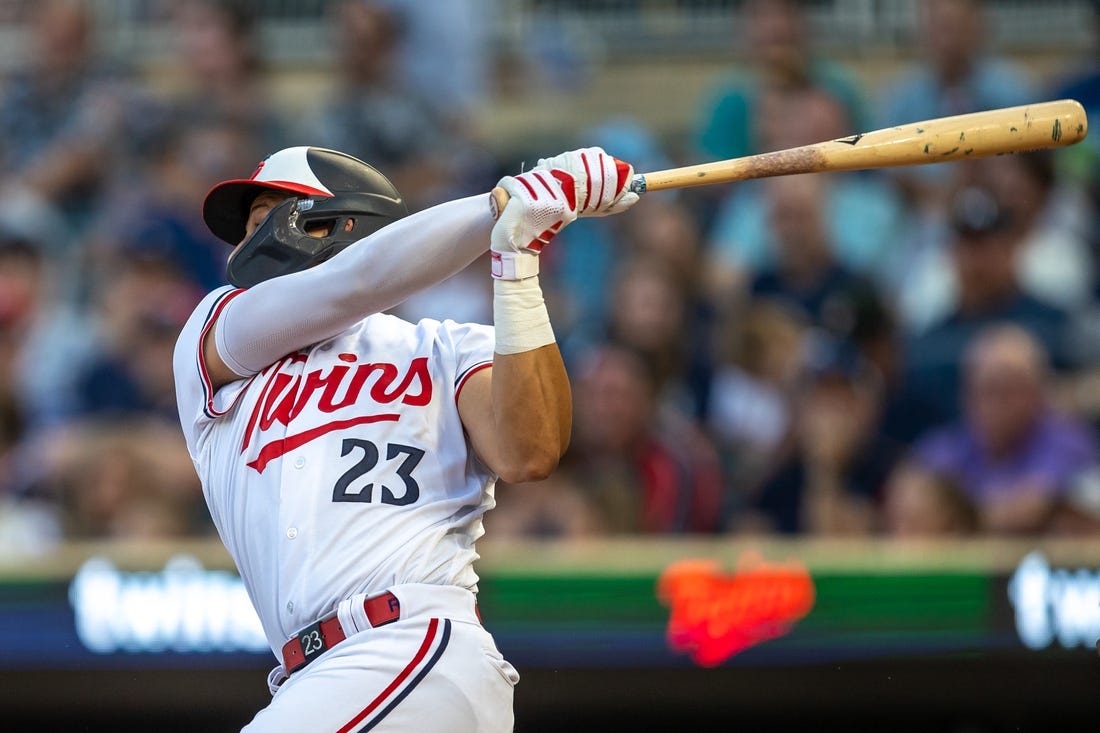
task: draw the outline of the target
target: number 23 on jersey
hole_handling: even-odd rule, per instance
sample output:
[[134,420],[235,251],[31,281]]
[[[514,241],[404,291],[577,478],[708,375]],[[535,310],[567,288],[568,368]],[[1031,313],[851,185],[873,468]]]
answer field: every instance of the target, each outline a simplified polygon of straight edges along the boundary
[[[380,446],[369,440],[358,438],[345,438],[342,443],[341,457],[357,456],[356,462],[340,476],[333,488],[332,502],[371,503],[375,501],[376,483],[378,490],[378,502],[395,506],[406,506],[416,502],[420,495],[420,488],[412,473],[425,454],[425,450],[397,443],[387,443],[384,447],[386,453],[383,461]],[[363,481],[381,462],[385,472],[393,471],[402,486],[389,487],[375,479]]]

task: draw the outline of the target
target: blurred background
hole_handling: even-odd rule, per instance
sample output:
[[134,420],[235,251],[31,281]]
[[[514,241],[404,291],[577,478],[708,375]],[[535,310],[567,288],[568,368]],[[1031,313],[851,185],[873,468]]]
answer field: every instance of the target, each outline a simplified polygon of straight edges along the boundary
[[[517,730],[894,730],[967,732],[1095,729],[1100,606],[1100,135],[1068,149],[916,168],[789,177],[647,195],[627,216],[576,222],[544,253],[542,284],[575,390],[575,436],[561,469],[547,482],[498,488],[479,565],[484,621],[524,676],[516,695]],[[269,699],[263,676],[274,661],[207,514],[177,423],[170,363],[176,333],[202,294],[223,283],[226,247],[203,228],[200,203],[213,182],[248,174],[268,152],[302,143],[341,149],[377,165],[416,209],[490,189],[499,177],[566,149],[598,144],[642,172],[775,150],[934,117],[1069,97],[1100,113],[1100,4],[1083,0],[263,0],[0,0],[0,712],[6,722],[49,730],[237,730]],[[397,308],[397,315],[491,322],[488,264],[482,263]]]

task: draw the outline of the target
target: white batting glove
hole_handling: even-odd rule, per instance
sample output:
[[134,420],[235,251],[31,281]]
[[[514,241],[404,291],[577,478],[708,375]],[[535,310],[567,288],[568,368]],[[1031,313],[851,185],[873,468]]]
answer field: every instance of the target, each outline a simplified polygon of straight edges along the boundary
[[611,215],[625,211],[639,200],[638,194],[628,190],[634,176],[634,171],[631,165],[615,158],[598,147],[590,147],[563,153],[551,158],[539,159],[534,170],[561,170],[569,174],[574,182],[574,193],[578,217]]
[[500,213],[491,233],[490,247],[492,260],[491,273],[497,279],[520,280],[535,276],[539,273],[538,257],[543,248],[568,224],[576,219],[575,198],[571,197],[575,185],[570,174],[560,170],[550,171],[534,169],[516,176],[505,176],[496,184],[510,195],[508,203]]

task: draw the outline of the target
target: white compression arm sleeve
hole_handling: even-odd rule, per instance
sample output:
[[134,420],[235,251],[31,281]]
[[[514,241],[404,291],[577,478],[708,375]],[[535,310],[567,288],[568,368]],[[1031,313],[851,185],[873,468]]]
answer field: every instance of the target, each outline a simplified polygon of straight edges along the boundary
[[240,376],[250,376],[289,353],[334,336],[370,314],[393,308],[411,295],[456,274],[488,250],[492,221],[485,193],[438,205],[411,215],[390,224],[313,268],[259,283],[229,302],[215,324],[215,341],[219,355],[229,368]]

